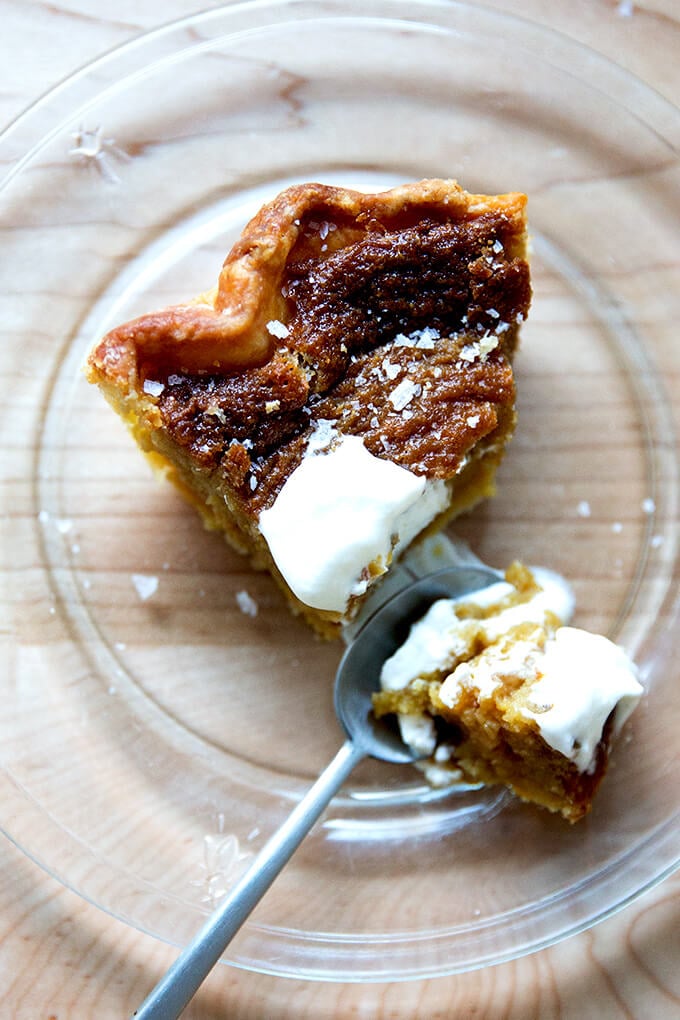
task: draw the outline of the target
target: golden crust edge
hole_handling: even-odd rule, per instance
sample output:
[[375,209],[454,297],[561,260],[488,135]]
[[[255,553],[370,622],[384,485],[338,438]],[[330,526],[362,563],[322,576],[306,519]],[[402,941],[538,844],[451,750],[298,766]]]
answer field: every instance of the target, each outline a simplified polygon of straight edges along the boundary
[[479,217],[489,213],[503,214],[517,225],[518,246],[511,257],[526,258],[526,195],[514,191],[494,196],[468,193],[453,179],[428,179],[372,194],[316,183],[295,185],[283,191],[251,219],[224,261],[217,287],[183,304],[178,304],[138,317],[111,330],[95,347],[87,360],[88,381],[101,385],[106,378],[126,392],[138,384],[140,361],[162,354],[169,363],[180,356],[185,371],[242,369],[267,362],[276,345],[266,328],[267,322],[284,316],[284,304],[279,285],[287,259],[301,232],[303,218],[310,213],[342,214],[354,218],[360,226],[373,219],[388,218],[411,208],[445,208],[452,218]]

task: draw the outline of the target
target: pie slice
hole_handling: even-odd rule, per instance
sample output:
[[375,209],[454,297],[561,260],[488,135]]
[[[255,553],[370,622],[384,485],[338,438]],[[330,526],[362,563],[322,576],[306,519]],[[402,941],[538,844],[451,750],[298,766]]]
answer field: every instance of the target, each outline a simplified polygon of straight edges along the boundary
[[493,493],[494,475],[515,422],[512,359],[531,300],[526,251],[525,195],[471,196],[450,180],[427,180],[371,195],[314,183],[291,187],[265,206],[248,225],[225,260],[216,289],[190,302],[140,317],[113,330],[98,343],[88,359],[88,374],[131,428],[140,446],[196,506],[208,527],[218,529],[257,566],[269,569],[295,609],[325,636],[335,637],[356,613],[369,588],[412,541]]
[[404,740],[425,759],[421,766],[432,785],[447,785],[458,781],[505,786],[523,799],[550,809],[574,823],[586,815],[607,768],[612,742],[636,706],[642,692],[635,666],[620,648],[604,637],[567,625],[573,608],[563,582],[549,571],[532,571],[514,563],[506,574],[506,580],[460,600],[439,599],[412,628],[404,644],[383,664],[380,692],[373,697],[376,715],[397,714]]

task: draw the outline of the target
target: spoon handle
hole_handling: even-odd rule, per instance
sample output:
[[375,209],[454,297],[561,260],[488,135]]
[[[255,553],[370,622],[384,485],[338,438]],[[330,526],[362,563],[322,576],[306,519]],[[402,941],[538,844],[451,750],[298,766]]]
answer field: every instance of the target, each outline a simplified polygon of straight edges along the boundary
[[353,769],[366,754],[348,739],[278,830],[269,839],[248,869],[134,1014],[136,1020],[176,1020],[222,955],[225,948],[262,897]]

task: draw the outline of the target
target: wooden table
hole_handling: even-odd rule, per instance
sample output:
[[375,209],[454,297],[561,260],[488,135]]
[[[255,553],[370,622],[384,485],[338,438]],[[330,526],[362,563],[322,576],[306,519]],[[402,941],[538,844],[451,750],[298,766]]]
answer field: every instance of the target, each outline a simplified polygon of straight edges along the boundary
[[[669,1020],[680,1015],[680,880],[679,873],[608,921],[555,947],[508,964],[447,979],[383,985],[341,985],[285,981],[220,967],[212,974],[185,1016],[197,1018],[393,1018],[477,1017],[482,1018],[630,1017]],[[95,1017],[101,1020],[129,1015],[173,960],[176,951],[110,917],[52,880],[6,840],[0,840],[0,1017],[39,1020]],[[0,124],[8,123],[24,107],[68,73],[108,49],[158,24],[202,9],[201,0],[166,0],[163,7],[124,0],[60,0],[51,2],[0,0],[0,18],[3,60],[0,75]],[[488,5],[548,24],[613,58],[676,103],[680,97],[680,8],[675,0],[572,0],[546,5],[537,0],[498,0]]]

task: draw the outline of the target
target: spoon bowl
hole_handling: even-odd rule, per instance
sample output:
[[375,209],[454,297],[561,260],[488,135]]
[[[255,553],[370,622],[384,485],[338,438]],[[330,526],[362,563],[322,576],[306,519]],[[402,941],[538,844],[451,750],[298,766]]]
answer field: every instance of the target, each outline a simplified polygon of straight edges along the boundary
[[383,664],[404,642],[413,623],[425,614],[432,603],[442,598],[460,598],[498,582],[503,575],[484,565],[459,565],[445,567],[408,585],[367,616],[342,658],[335,678],[334,699],[336,714],[350,740],[368,756],[394,763],[411,763],[418,757],[411,748],[404,744],[393,721],[388,716],[377,720],[372,711],[371,696],[380,688],[380,675]]
[[339,665],[335,682],[335,707],[338,718],[347,734],[347,739],[336,755],[282,825],[270,838],[251,865],[135,1013],[138,1020],[176,1020],[219,959],[227,946],[357,764],[368,756],[394,763],[406,764],[416,760],[419,756],[401,740],[396,726],[384,719],[377,720],[372,713],[372,694],[379,689],[382,665],[405,639],[412,623],[426,612],[433,602],[441,598],[460,598],[498,582],[502,576],[487,566],[463,564],[444,568],[409,583],[368,614],[357,630]]

